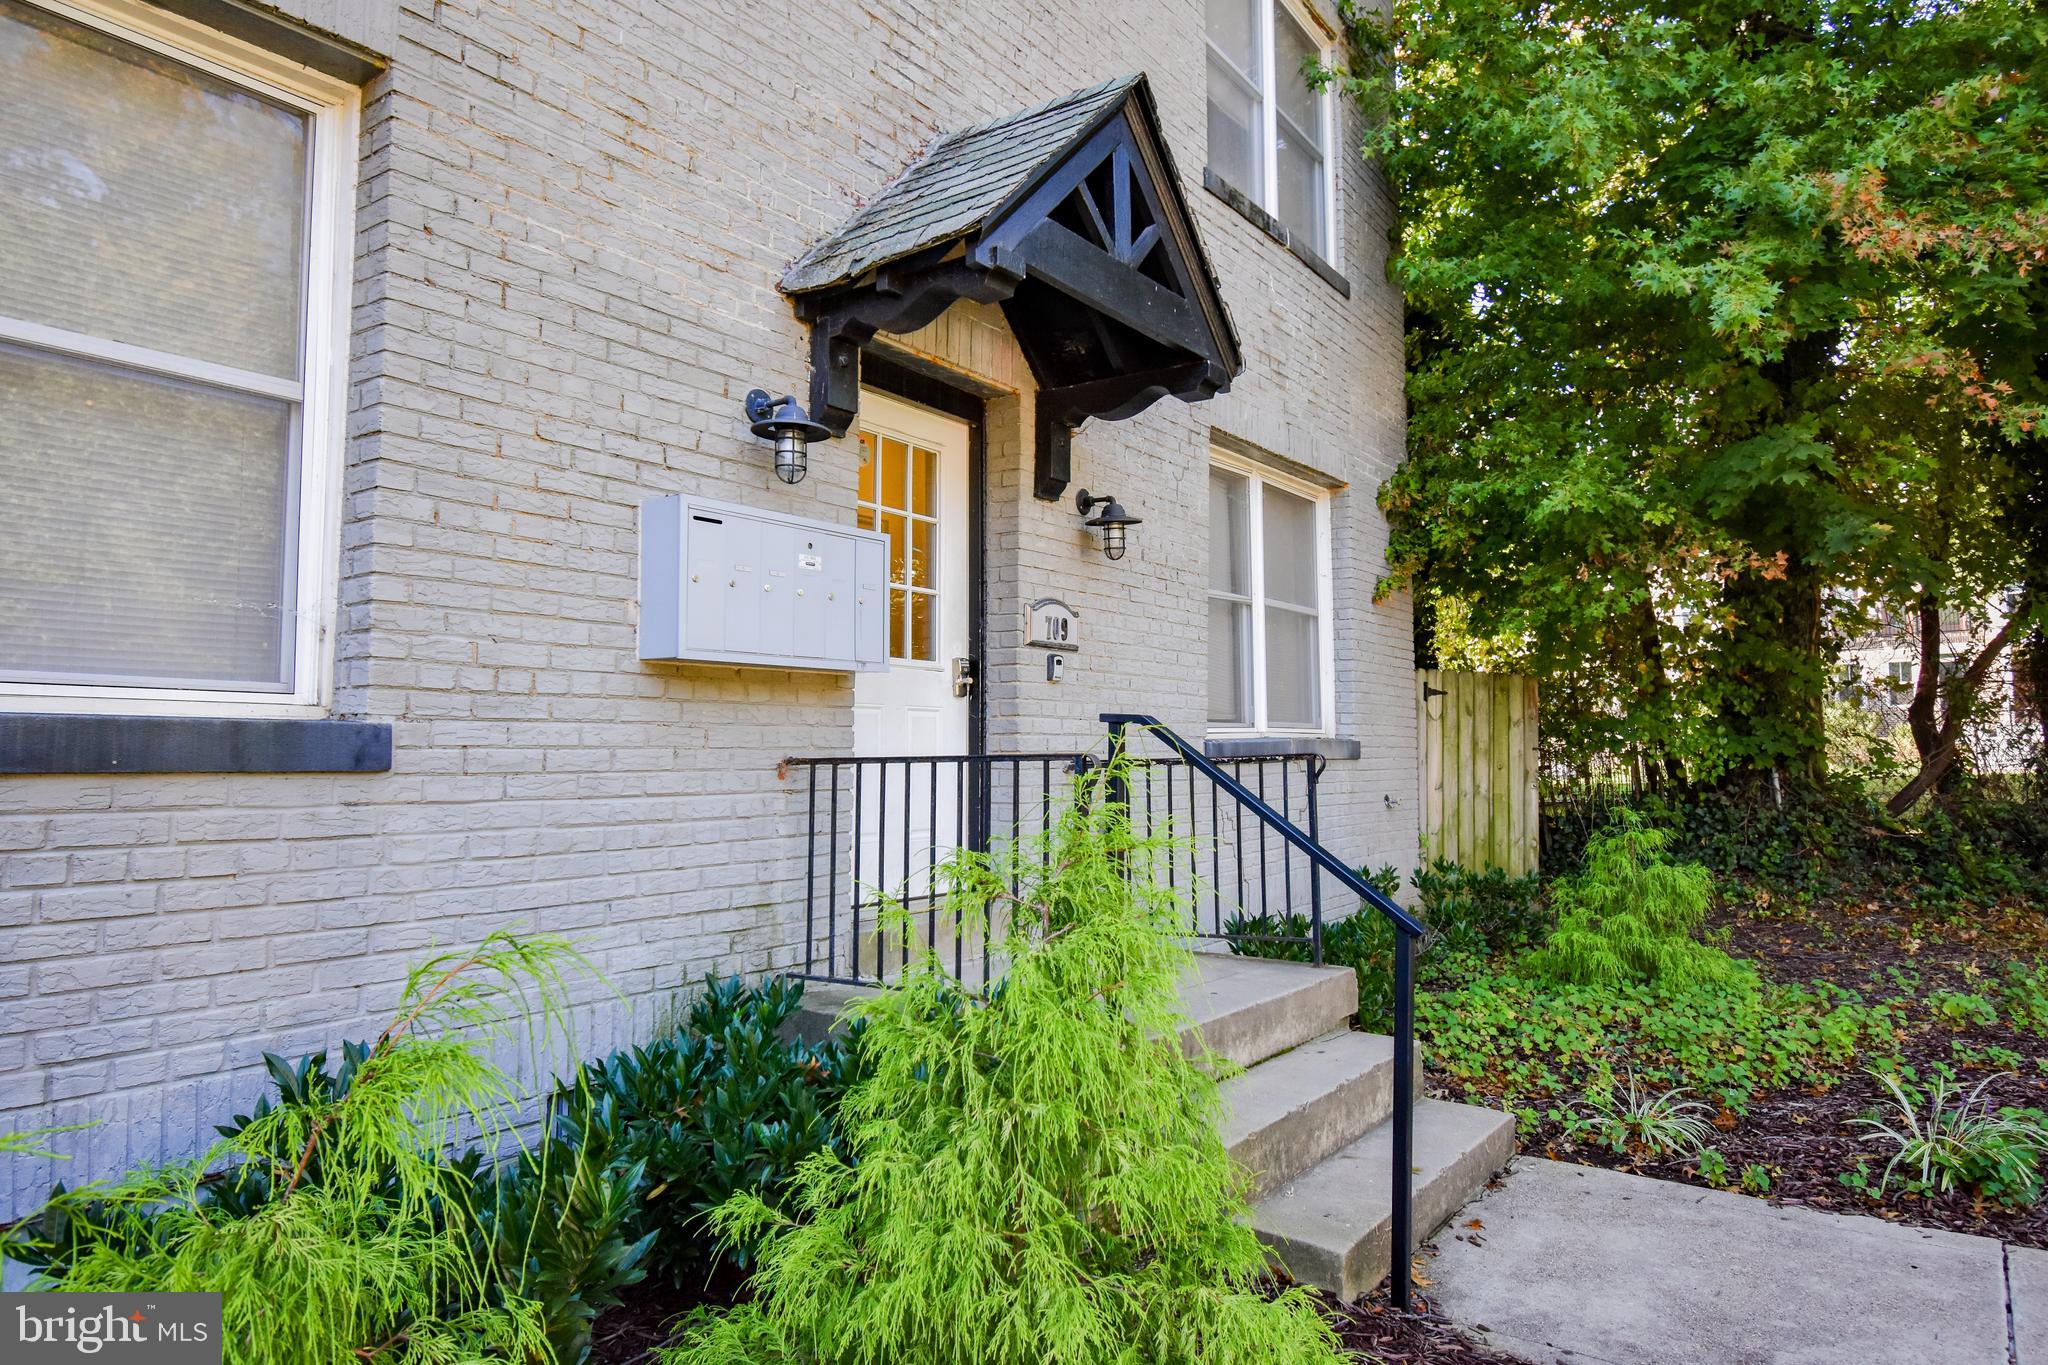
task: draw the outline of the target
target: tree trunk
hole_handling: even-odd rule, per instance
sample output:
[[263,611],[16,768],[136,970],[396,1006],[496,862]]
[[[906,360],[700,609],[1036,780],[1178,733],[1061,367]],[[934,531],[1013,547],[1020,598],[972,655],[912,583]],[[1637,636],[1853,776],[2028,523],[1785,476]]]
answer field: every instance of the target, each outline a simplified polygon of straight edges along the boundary
[[[1820,785],[1825,773],[1825,703],[1828,679],[1821,651],[1823,573],[1814,561],[1821,550],[1808,538],[1812,515],[1788,514],[1783,499],[1798,496],[1776,487],[1758,491],[1728,526],[1764,555],[1777,551],[1775,561],[1746,568],[1727,583],[1722,595],[1736,622],[1721,664],[1720,716],[1741,767],[1724,778],[1722,786],[1752,790],[1768,787],[1773,795]],[[1753,428],[1727,434],[1734,441],[1832,408],[1833,396],[1815,390],[1833,380],[1841,329],[1830,328],[1791,337],[1778,357],[1758,363],[1757,374],[1776,394],[1776,402],[1757,416]],[[1766,16],[1759,20],[1766,32],[1779,22]]]
[[2044,762],[2048,762],[2048,631],[2036,628],[2016,661],[2015,682],[2031,707],[2032,717],[2040,735],[2040,751]]
[[1918,668],[1913,694],[1906,712],[1907,723],[1923,768],[1941,745],[1941,726],[1938,711],[1940,684],[1940,605],[1933,593],[1921,595],[1916,605]]
[[[2025,599],[1977,654],[1940,689],[1944,711],[1931,749],[1923,749],[1921,768],[1912,780],[1887,803],[1887,810],[1894,816],[1902,814],[1928,792],[1951,789],[1964,726],[1986,676],[2007,645],[2015,620],[2024,619],[2030,610],[2031,603]],[[1938,619],[1937,615],[1935,641],[1938,677]],[[1927,649],[1923,641],[1923,662]]]

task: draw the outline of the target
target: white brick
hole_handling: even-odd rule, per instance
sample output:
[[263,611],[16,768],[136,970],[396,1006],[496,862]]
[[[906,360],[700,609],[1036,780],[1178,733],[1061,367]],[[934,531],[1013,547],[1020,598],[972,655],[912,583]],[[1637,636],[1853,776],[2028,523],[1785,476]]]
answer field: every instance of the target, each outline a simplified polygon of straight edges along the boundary
[[[1365,741],[1365,759],[1331,765],[1321,793],[1325,838],[1353,862],[1412,861],[1416,842],[1412,672],[1407,602],[1372,604],[1388,533],[1373,500],[1404,444],[1400,297],[1384,279],[1391,206],[1377,175],[1355,159],[1356,120],[1335,140],[1342,171],[1341,250],[1348,300],[1200,186],[1205,134],[1203,11],[1193,0],[978,0],[936,24],[927,6],[857,0],[745,10],[627,0],[508,0],[508,4],[401,7],[391,71],[374,82],[363,118],[336,710],[394,724],[391,773],[0,779],[0,997],[0,1125],[27,1126],[90,1111],[111,1123],[72,1144],[68,1181],[203,1143],[236,1096],[254,1099],[258,1054],[333,1045],[391,1006],[408,963],[510,924],[574,933],[645,1013],[706,968],[760,971],[801,962],[804,809],[799,784],[775,776],[784,755],[851,751],[850,679],[725,668],[642,666],[634,656],[635,510],[643,496],[682,490],[850,522],[853,443],[821,443],[805,484],[783,487],[738,412],[749,386],[804,392],[808,336],[774,286],[786,263],[899,172],[934,136],[1134,69],[1148,70],[1187,197],[1242,339],[1247,368],[1226,396],[1084,427],[1075,442],[1075,484],[1115,492],[1144,519],[1122,564],[1106,563],[1072,509],[1030,496],[1033,381],[996,308],[961,306],[895,346],[995,391],[987,429],[988,704],[991,748],[1069,750],[1096,744],[1102,709],[1143,709],[1196,736],[1205,716],[1206,453],[1212,430],[1322,474],[1335,486],[1337,732]],[[1022,604],[1051,591],[1082,611],[1084,643],[1057,689],[1018,639]],[[729,55],[740,46],[828,51],[853,80],[770,83]],[[589,1036],[625,1037],[613,1007],[596,996]],[[37,1192],[11,1174],[12,1214]]]

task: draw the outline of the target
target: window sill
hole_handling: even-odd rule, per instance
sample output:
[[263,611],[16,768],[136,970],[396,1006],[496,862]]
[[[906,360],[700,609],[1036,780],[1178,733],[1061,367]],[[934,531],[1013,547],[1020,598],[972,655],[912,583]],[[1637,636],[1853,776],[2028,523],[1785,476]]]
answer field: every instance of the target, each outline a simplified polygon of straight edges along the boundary
[[0,775],[110,774],[129,773],[359,773],[391,771],[392,733],[390,724],[354,720],[33,714],[0,714]]
[[1212,759],[1227,759],[1314,754],[1332,760],[1355,760],[1362,756],[1362,746],[1360,740],[1306,735],[1248,735],[1207,738],[1203,746],[1205,754]]
[[1260,231],[1288,250],[1343,297],[1351,298],[1351,287],[1347,279],[1312,249],[1295,240],[1291,231],[1244,193],[1205,166],[1203,173],[1203,186],[1228,205]]

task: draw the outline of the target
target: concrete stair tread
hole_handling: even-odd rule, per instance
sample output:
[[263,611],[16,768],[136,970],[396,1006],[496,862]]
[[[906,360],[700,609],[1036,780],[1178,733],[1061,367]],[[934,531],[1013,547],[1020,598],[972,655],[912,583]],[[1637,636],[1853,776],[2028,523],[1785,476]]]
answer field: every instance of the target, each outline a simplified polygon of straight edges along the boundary
[[[1349,1301],[1368,1291],[1387,1273],[1391,1262],[1391,1124],[1383,1123],[1254,1203],[1252,1225],[1296,1279],[1324,1286]],[[1435,1100],[1420,1100],[1414,1112],[1414,1222],[1417,1239],[1426,1238],[1461,1208],[1512,1155],[1514,1126],[1510,1115],[1480,1107]]]
[[1256,1065],[1221,1083],[1224,1114],[1218,1128],[1232,1157],[1252,1174],[1254,1198],[1272,1191],[1293,1176],[1355,1140],[1388,1116],[1393,1098],[1393,1042],[1388,1036],[1341,1030],[1316,1039]]
[[1195,953],[1192,967],[1183,978],[1179,993],[1191,1025],[1214,1054],[1247,1068],[1345,1027],[1358,1006],[1356,979],[1350,968],[1327,967],[1219,953]]
[[[1192,1053],[1197,1032],[1213,1054],[1247,1068],[1345,1028],[1357,1008],[1356,979],[1350,968],[1328,967],[1207,952],[1196,954],[1180,985],[1181,1003],[1190,1021],[1182,1042]],[[871,988],[827,983],[810,983],[794,1030],[802,1037],[817,1039],[833,1027],[845,1006]]]

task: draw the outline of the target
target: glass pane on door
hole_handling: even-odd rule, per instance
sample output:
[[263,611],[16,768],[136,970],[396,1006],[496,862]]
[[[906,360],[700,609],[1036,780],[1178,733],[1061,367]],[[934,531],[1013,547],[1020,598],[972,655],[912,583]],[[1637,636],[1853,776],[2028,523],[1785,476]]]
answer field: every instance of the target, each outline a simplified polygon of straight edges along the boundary
[[936,625],[940,608],[938,468],[941,452],[897,438],[863,431],[860,437],[862,450],[857,479],[857,524],[864,529],[879,529],[889,537],[891,659],[932,663],[939,659]]

